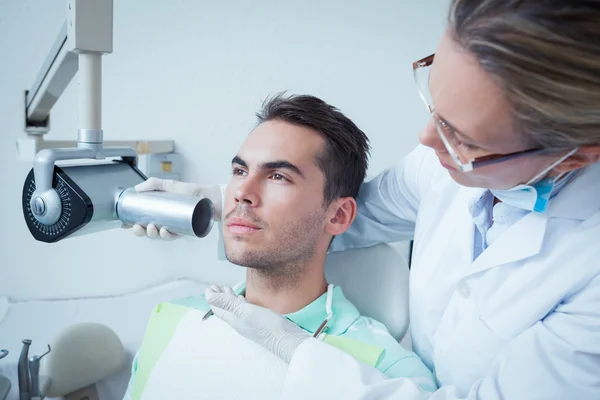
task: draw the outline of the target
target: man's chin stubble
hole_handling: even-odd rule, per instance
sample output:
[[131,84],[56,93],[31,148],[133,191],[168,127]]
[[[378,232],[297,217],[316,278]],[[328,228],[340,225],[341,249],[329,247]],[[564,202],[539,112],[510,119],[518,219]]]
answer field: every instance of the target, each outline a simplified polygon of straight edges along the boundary
[[271,260],[267,260],[261,257],[244,256],[226,253],[226,257],[229,262],[239,266],[248,268],[249,272],[253,278],[273,289],[291,288],[297,286],[301,276],[304,271],[304,262],[287,261],[284,263],[275,263]]

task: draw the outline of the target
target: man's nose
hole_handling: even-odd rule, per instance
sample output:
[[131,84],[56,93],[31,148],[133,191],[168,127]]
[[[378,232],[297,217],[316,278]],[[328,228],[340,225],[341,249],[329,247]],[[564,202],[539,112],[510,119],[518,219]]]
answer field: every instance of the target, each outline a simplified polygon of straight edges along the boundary
[[236,189],[235,196],[236,203],[244,203],[248,205],[257,206],[259,205],[260,198],[259,191],[260,184],[257,178],[247,175],[243,180]]
[[419,141],[424,145],[433,149],[439,153],[443,153],[447,151],[444,144],[437,131],[435,122],[433,117],[431,117],[428,122],[426,126],[420,131],[419,136]]

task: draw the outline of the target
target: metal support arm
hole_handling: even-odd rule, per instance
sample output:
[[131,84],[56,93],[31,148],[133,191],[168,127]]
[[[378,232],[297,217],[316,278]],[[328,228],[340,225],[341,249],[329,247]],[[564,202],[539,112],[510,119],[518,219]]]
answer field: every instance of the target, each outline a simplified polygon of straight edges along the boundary
[[31,134],[40,133],[46,133],[49,129],[49,116],[52,108],[56,102],[77,72],[78,68],[78,57],[76,53],[70,52],[67,48],[67,23],[65,22],[41,68],[31,89],[26,92],[26,131]]
[[[25,90],[24,107],[24,129],[27,135],[17,139],[16,143],[18,160],[32,162],[36,154],[45,149],[54,149],[64,147],[77,148],[81,147],[95,149],[99,154],[106,153],[103,146],[104,137],[101,125],[102,75],[101,55],[112,52],[113,30],[113,0],[67,0],[67,17],[54,42],[30,90]],[[78,75],[79,86],[78,91],[79,130],[76,140],[65,141],[57,140],[45,141],[44,137],[50,130],[50,112],[75,75]],[[106,145],[121,147],[134,147],[138,154],[149,153],[168,153],[174,150],[173,141],[169,140],[153,141],[109,141]]]

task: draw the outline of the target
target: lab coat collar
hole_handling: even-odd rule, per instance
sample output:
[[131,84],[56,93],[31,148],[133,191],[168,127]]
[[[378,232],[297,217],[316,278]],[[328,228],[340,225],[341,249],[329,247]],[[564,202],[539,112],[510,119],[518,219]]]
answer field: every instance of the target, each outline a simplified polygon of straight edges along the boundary
[[485,196],[486,189],[462,187],[458,191],[456,200],[452,206],[453,210],[448,211],[455,216],[455,226],[453,234],[454,238],[463,238],[460,247],[469,254],[463,254],[463,259],[472,263],[463,270],[462,276],[469,276],[505,264],[527,258],[539,253],[546,228],[548,216],[544,214],[529,213],[506,230],[504,234],[482,252],[473,260],[474,241],[476,232],[475,226],[472,216],[476,202]]
[[585,220],[600,209],[600,162],[583,169],[567,184],[549,204],[548,215],[552,217],[581,220]]
[[530,212],[511,226],[474,260],[473,265],[468,270],[469,275],[484,271],[502,265],[532,257],[540,252],[545,234],[549,215]]
[[[525,216],[510,227],[476,259],[468,270],[467,275],[471,275],[480,272],[502,265],[521,260],[537,255],[542,247],[546,231],[547,223],[550,218],[565,218],[583,220],[589,217],[600,209],[600,162],[585,169],[562,189],[550,202],[548,211],[544,214],[532,212]],[[473,190],[465,192],[469,195],[474,196]]]
[[[342,289],[338,286],[333,286],[332,311],[333,316],[327,325],[328,327],[327,333],[331,335],[339,335],[343,333],[360,317],[360,313],[352,303],[347,300],[343,294]],[[327,316],[326,305],[327,293],[325,293],[308,305],[297,312],[285,315],[290,320],[312,334],[318,329]]]

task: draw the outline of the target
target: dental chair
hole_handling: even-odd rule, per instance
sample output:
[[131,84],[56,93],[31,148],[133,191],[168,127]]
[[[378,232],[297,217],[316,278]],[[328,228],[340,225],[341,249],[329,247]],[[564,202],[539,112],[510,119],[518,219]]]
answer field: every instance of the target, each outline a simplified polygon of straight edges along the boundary
[[327,258],[325,272],[328,282],[340,286],[346,298],[354,304],[362,315],[372,318],[384,324],[392,335],[399,341],[403,339],[408,329],[409,322],[408,305],[408,287],[410,256],[410,242],[401,242],[390,244],[381,244],[367,248],[354,249],[338,252],[330,253]]
[[9,379],[1,375],[0,376],[0,400],[5,400],[7,397],[10,391],[11,387],[11,383]]
[[[288,365],[266,349],[241,336],[223,321],[217,318],[204,319],[206,309],[201,310],[178,305],[162,304],[152,315],[140,352],[140,359],[151,360],[139,365],[132,391],[132,398],[141,394],[143,400],[162,400],[168,398],[193,398],[200,393],[202,398],[227,398],[232,400],[249,398],[276,399],[280,398]],[[362,314],[383,323],[398,342],[403,338],[408,328],[408,243],[372,246],[370,247],[329,254],[327,258],[325,272],[328,282],[341,287],[347,299],[351,301]]]

